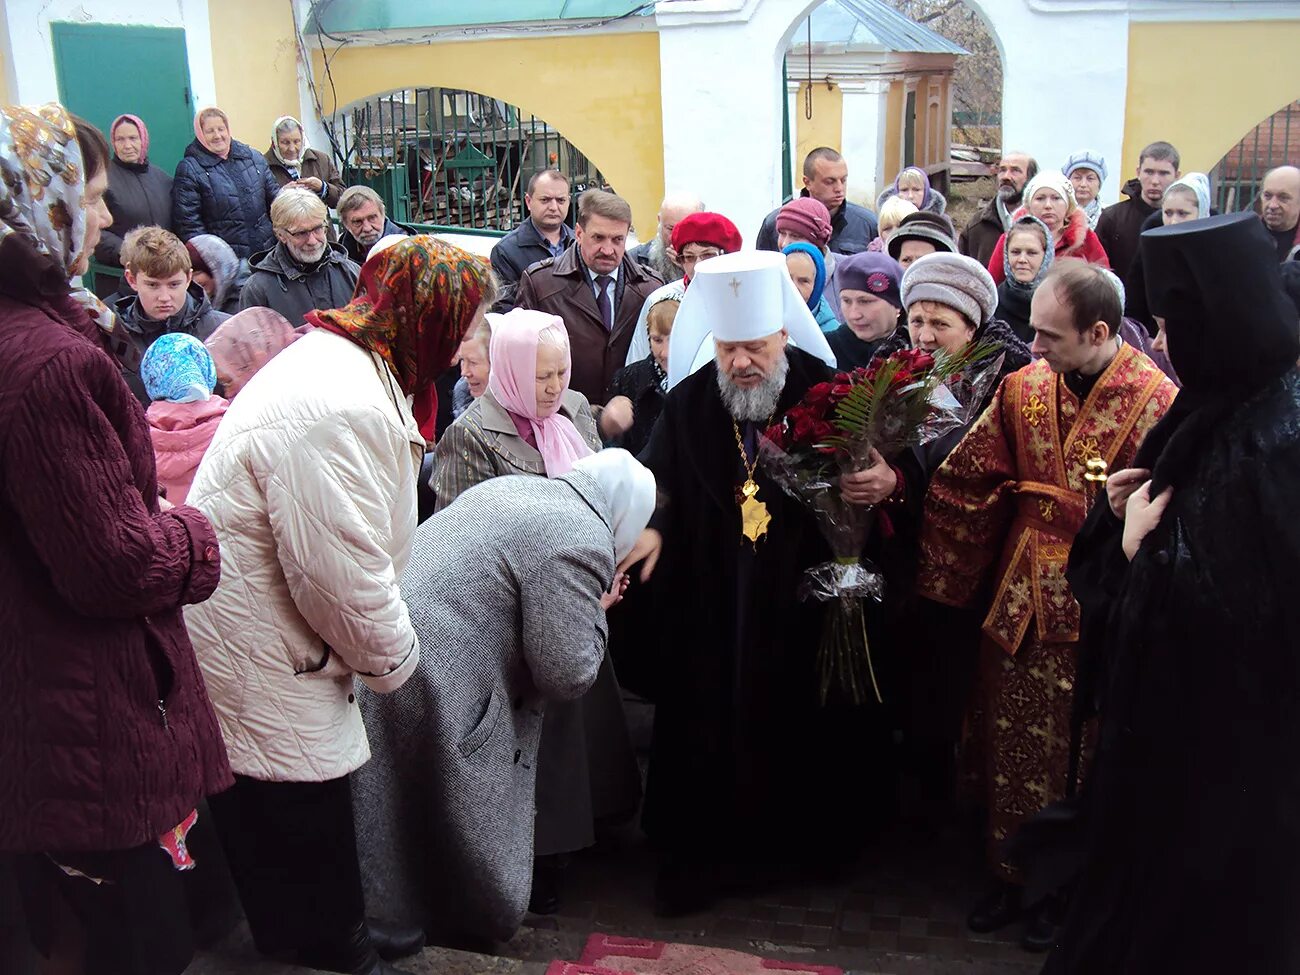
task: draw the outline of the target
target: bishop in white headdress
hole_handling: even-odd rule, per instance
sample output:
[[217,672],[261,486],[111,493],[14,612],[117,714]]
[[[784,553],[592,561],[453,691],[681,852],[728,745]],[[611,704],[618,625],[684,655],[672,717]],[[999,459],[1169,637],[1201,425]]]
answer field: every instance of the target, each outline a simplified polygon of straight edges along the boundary
[[669,352],[670,392],[641,460],[657,476],[660,503],[650,526],[662,536],[658,565],[647,587],[634,587],[625,608],[632,617],[621,653],[647,680],[657,706],[643,826],[666,855],[658,886],[659,910],[673,914],[706,906],[731,864],[773,863],[773,857],[801,859],[861,833],[855,791],[871,772],[856,714],[820,707],[815,664],[825,604],[800,601],[797,591],[805,570],[832,557],[811,512],[770,480],[758,459],[761,431],[802,399],[811,386],[834,377],[834,355],[790,278],[782,254],[749,251],[720,256],[699,265],[674,323]]

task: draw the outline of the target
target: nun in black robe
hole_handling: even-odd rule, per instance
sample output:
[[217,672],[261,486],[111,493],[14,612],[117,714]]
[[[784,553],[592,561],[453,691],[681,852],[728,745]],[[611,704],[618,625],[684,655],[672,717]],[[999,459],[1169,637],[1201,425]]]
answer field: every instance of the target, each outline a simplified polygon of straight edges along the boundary
[[1271,239],[1253,215],[1239,213],[1152,230],[1140,238],[1151,310],[1164,321],[1168,348],[1184,389],[1144,443],[1135,463],[1152,471],[1151,498],[1172,487],[1172,501],[1129,562],[1121,549],[1122,525],[1103,499],[1095,508],[1073,548],[1068,577],[1085,615],[1079,689],[1083,710],[1100,712],[1098,751],[1082,800],[1086,860],[1060,938],[1043,971],[1048,975],[1151,975],[1155,973],[1300,972],[1300,544],[1300,383],[1296,310],[1283,291]]

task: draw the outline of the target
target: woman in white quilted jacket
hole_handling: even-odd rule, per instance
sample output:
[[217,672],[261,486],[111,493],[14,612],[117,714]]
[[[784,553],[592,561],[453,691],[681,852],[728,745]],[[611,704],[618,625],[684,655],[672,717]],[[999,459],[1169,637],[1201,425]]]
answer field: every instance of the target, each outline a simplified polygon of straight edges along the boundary
[[186,619],[236,774],[236,785],[211,805],[258,951],[324,970],[371,975],[396,972],[386,962],[420,950],[424,933],[366,921],[358,865],[348,776],[369,758],[369,747],[354,692],[355,677],[380,694],[396,689],[414,672],[420,649],[398,586],[416,525],[416,485],[420,462],[436,421],[435,378],[447,369],[460,342],[497,297],[488,264],[429,235],[408,238],[365,263],[355,297],[345,308],[308,315],[316,329],[276,356],[245,386],[225,416],[197,474],[188,499],[210,518],[223,546],[223,576],[215,596]]

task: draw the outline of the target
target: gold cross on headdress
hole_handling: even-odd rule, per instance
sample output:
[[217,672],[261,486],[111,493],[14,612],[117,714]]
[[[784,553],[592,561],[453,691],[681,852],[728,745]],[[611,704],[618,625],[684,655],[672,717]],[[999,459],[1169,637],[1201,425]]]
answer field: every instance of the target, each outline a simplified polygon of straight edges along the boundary
[[734,277],[729,283],[729,287],[733,290],[733,296],[738,298],[739,292],[742,283],[738,278]]

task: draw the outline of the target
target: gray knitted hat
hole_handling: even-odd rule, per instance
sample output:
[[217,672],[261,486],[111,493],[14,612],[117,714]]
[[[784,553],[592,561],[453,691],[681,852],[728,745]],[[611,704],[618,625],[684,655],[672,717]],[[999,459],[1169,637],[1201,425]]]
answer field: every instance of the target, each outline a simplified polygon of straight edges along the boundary
[[978,327],[992,318],[998,303],[997,287],[988,270],[976,260],[959,254],[937,252],[920,258],[907,267],[902,279],[901,293],[904,307],[909,308],[914,302],[926,300],[934,301],[960,311]]
[[1077,169],[1086,168],[1096,172],[1101,182],[1105,183],[1107,176],[1107,168],[1104,158],[1097,152],[1085,149],[1070,156],[1062,169],[1063,174],[1068,177]]

